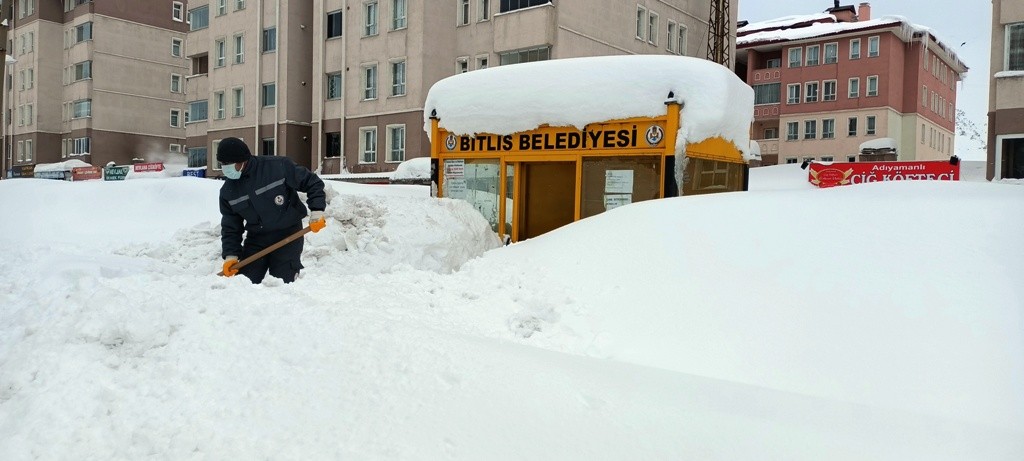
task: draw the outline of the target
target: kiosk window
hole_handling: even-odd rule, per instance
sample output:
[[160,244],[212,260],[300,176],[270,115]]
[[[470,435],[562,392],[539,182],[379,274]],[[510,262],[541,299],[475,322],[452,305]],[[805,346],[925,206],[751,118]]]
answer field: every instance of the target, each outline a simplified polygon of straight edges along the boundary
[[690,158],[686,168],[684,184],[684,195],[695,195],[709,193],[743,190],[743,165],[741,164],[694,158]]
[[443,196],[467,201],[487,219],[493,231],[498,231],[499,207],[500,164],[498,159],[446,159],[443,165]]
[[584,157],[582,163],[581,208],[580,218],[590,217],[619,206],[641,201],[659,198],[662,181],[661,174],[661,156],[604,157]]

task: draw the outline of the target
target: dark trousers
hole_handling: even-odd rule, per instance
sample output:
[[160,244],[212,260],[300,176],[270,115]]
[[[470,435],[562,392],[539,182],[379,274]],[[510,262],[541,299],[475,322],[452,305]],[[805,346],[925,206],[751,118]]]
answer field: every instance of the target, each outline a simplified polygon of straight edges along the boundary
[[[268,272],[272,276],[283,279],[285,283],[292,283],[302,268],[301,257],[304,239],[298,238],[240,269],[239,273],[246,276],[255,284],[260,284]],[[301,222],[292,228],[283,230],[259,233],[247,233],[243,243],[243,249],[240,259],[244,259],[282,240],[292,234],[302,229]]]

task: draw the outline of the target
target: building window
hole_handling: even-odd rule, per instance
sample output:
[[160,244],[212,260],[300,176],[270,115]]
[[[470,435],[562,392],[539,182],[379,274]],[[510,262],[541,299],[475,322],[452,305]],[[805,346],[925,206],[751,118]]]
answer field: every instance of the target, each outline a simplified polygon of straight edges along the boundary
[[262,85],[261,103],[262,107],[272,107],[276,106],[276,83],[268,83]]
[[825,52],[824,63],[827,64],[837,63],[838,59],[838,43],[825,43]]
[[207,148],[205,147],[187,148],[188,166],[190,168],[207,167]]
[[182,57],[182,52],[183,40],[176,38],[171,38],[171,57]]
[[208,119],[208,100],[199,100],[190,102],[188,112],[187,110],[185,119],[186,123],[204,121]]
[[766,68],[770,69],[775,68],[781,68],[781,58],[774,58],[770,59],[766,59]]
[[669,20],[667,26],[667,36],[666,47],[667,51],[671,53],[675,53],[676,41],[676,24],[673,20]]
[[805,121],[805,128],[804,139],[816,139],[816,127],[817,125],[816,120]]
[[852,137],[857,136],[858,126],[857,128],[858,122],[858,117],[848,117],[848,136]]
[[802,59],[802,48],[800,47],[789,48],[788,54],[789,60],[788,67],[793,68],[797,67],[801,67]]
[[234,64],[240,64],[244,62],[244,39],[243,35],[234,35],[234,46],[235,50],[234,57]]
[[92,40],[93,36],[93,32],[92,28],[93,24],[92,22],[86,22],[74,27],[72,30],[72,36],[73,40],[72,44],[82,43],[83,41]]
[[801,90],[801,84],[797,83],[798,84],[787,84],[787,104],[797,104],[800,102]]
[[332,73],[327,75],[327,88],[326,95],[327,99],[340,99],[342,96],[342,74],[340,73]]
[[849,56],[851,60],[858,59],[861,57],[861,41],[858,37],[857,39],[851,39],[850,42],[850,56]]
[[172,2],[172,18],[174,21],[181,22],[184,20],[184,4],[181,2],[174,1],[176,2]]
[[364,92],[362,100],[371,100],[377,98],[377,64],[371,64],[362,66],[363,88]]
[[638,5],[637,7],[636,22],[636,38],[640,40],[645,40],[644,36],[646,29],[646,21],[647,15],[646,8]]
[[364,27],[363,36],[370,36],[377,35],[378,31],[377,27],[378,21],[378,5],[377,1],[370,1],[363,4],[364,17]]
[[550,46],[545,46],[499,54],[500,61],[500,65],[505,65],[529,62],[542,61],[550,59]]
[[388,151],[387,162],[396,163],[404,161],[405,157],[406,129],[404,125],[387,125],[388,139],[387,138],[388,146]]
[[869,76],[867,79],[867,85],[866,96],[878,96],[878,76]]
[[85,99],[73,102],[72,109],[72,118],[76,119],[78,118],[91,117],[91,99]]
[[34,105],[32,104],[27,104],[26,107],[26,116],[27,118],[26,125],[33,125],[34,123]]
[[208,71],[208,54],[203,54],[198,56],[193,57],[191,62],[192,64],[192,71],[193,75],[197,75],[206,74]]
[[244,93],[243,88],[239,87],[237,88],[233,88],[232,92],[233,94],[233,117],[240,117],[244,116]]
[[859,78],[850,78],[848,82],[848,98],[859,98]]
[[822,139],[835,139],[835,119],[823,119],[822,122]]
[[851,155],[847,157],[847,161],[853,163],[851,162],[856,162],[856,157],[855,155]]
[[778,139],[778,128],[777,128],[771,127],[773,128],[768,128],[764,129],[764,134],[763,139]]
[[652,11],[649,12],[648,25],[647,39],[650,44],[657,46],[657,38],[659,34],[659,15]]
[[793,141],[798,140],[799,136],[798,129],[798,122],[787,122],[787,141]]
[[489,62],[488,56],[478,56],[477,58],[476,65],[476,69],[484,69],[488,68],[488,60]]
[[276,50],[276,27],[272,27],[263,30],[262,39],[262,52],[272,52]]
[[754,85],[753,88],[755,92],[755,105],[764,104],[778,104],[780,101],[780,95],[781,83],[771,83],[769,84],[764,84]]
[[391,26],[392,30],[396,30],[405,29],[407,26],[407,0],[393,0],[392,5],[392,21]]
[[457,26],[464,26],[469,24],[470,20],[470,0],[458,0],[458,9]]
[[837,85],[837,80],[828,80],[823,82],[823,101],[836,101]]
[[171,74],[170,89],[170,93],[182,93],[182,76],[177,74]]
[[806,66],[815,66],[819,64],[820,50],[819,45],[812,45],[807,47],[806,60]]
[[217,39],[214,44],[215,56],[215,68],[219,68],[226,65],[226,44],[224,39]]
[[551,0],[500,0],[500,7],[499,11],[503,13],[506,12],[551,3]]
[[225,94],[222,90],[214,93],[215,119],[219,120],[224,119],[226,114]]
[[343,14],[341,10],[333,12],[327,14],[326,25],[326,38],[329,39],[342,36],[343,32]]
[[217,16],[222,16],[226,14],[227,12],[227,3],[226,5],[227,0],[216,0],[217,4]]
[[34,140],[25,140],[25,162],[32,162],[34,155]]
[[822,162],[832,162],[834,161],[834,157],[832,156],[822,156],[821,159]]
[[805,84],[805,102],[817,102],[818,98],[819,82],[809,82]]
[[920,142],[922,145],[925,144],[926,136],[926,128],[925,124],[922,124],[920,134],[921,132]]
[[879,36],[868,37],[869,48],[868,57],[875,57],[879,56],[880,40]]
[[876,116],[866,116],[866,135],[876,135]]
[[490,0],[479,0],[478,7],[479,13],[478,15],[479,21],[485,21],[489,19]]
[[188,15],[188,21],[190,25],[190,30],[192,31],[204,29],[209,26],[209,5],[205,5],[189,10]]
[[797,158],[793,157],[788,157],[785,159],[785,163],[788,164],[794,164],[798,163]]
[[245,9],[245,0],[236,0],[235,5],[235,11],[241,10]]
[[456,73],[465,73],[469,71],[468,62],[468,58],[464,57],[460,57],[462,58],[457,58],[456,63]]
[[265,138],[261,140],[261,149],[259,155],[270,156],[276,156],[276,142],[274,138]]
[[359,163],[376,163],[377,129],[376,127],[364,127],[359,129],[360,138],[359,143],[360,154]]
[[170,109],[170,126],[177,128],[181,126],[181,113],[180,109]]
[[402,96],[406,94],[406,61],[391,62],[392,83],[391,88],[391,96]]
[[686,55],[686,44],[687,46],[686,37],[687,29],[683,24],[678,24],[677,54]]
[[333,158],[341,156],[341,136],[340,132],[331,132],[325,134],[324,149],[325,147],[324,156],[326,158]]
[[921,96],[922,107],[928,107],[928,97],[929,93],[926,85],[922,85],[922,98]]
[[1010,71],[1019,71],[1024,70],[1024,22],[1020,23],[1012,24],[1006,26],[1005,52],[1006,54],[1005,61],[1005,70]]

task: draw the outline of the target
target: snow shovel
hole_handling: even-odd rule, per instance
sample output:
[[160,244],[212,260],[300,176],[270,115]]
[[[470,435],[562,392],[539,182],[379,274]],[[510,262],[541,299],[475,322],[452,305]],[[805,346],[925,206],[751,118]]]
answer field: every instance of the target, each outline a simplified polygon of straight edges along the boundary
[[[297,239],[312,231],[310,226],[306,226],[306,227],[286,237],[280,241],[240,261],[231,267],[237,270],[242,268],[256,260]],[[220,276],[224,276],[224,272],[220,271],[217,275]]]

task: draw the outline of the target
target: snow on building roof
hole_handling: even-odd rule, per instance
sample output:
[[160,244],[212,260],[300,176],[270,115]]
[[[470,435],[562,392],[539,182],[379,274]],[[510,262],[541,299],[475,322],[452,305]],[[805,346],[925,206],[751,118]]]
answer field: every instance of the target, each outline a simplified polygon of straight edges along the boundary
[[885,137],[867,141],[861,144],[859,148],[862,152],[864,150],[893,149],[898,149],[898,144],[896,140],[892,138]]
[[[966,68],[951,48],[939,38],[934,29],[926,26],[911,23],[906,17],[897,15],[889,15],[865,21],[847,22],[836,22],[834,16],[830,22],[818,22],[802,27],[773,29],[750,33],[737,37],[737,46],[752,45],[775,42],[806,39],[866,29],[890,26],[899,28],[898,37],[907,42],[912,41],[914,33],[926,33],[931,36],[940,47],[948,54],[950,59]],[[751,25],[746,26],[738,31],[740,33],[773,27],[770,20],[756,24],[762,25],[756,28]],[[804,16],[809,18],[814,16]]]
[[828,13],[819,13],[808,15],[797,15],[787,16],[749,24],[737,29],[737,34],[743,34],[764,29],[785,28],[798,24],[809,23],[825,20],[832,22],[836,22],[836,17]]
[[745,160],[749,161],[754,160],[762,160],[761,153],[760,144],[755,140],[751,140],[750,142],[748,151],[745,154]]
[[665,115],[668,96],[682,104],[677,153],[687,144],[718,136],[732,142],[743,152],[749,147],[749,128],[753,118],[753,90],[729,69],[714,62],[690,57],[657,55],[629,55],[560,59],[494,67],[456,75],[439,81],[429,90],[424,109],[424,128],[430,136],[430,114],[436,114],[441,128],[459,135],[486,133],[503,135],[536,129],[542,125],[584,127],[588,124],[632,117],[653,117]]
[[90,167],[93,166],[81,160],[75,159],[71,159],[69,160],[57,163],[37,164],[34,169],[35,172],[42,172],[71,171],[71,169],[81,167]]

